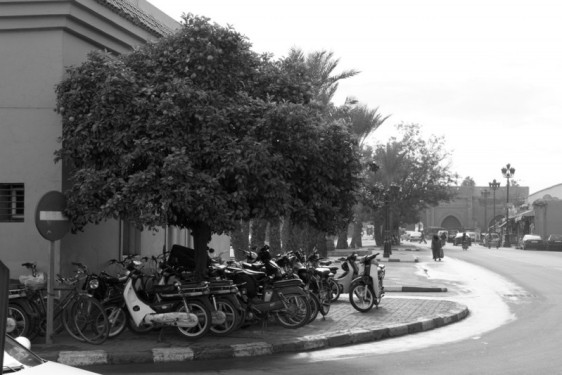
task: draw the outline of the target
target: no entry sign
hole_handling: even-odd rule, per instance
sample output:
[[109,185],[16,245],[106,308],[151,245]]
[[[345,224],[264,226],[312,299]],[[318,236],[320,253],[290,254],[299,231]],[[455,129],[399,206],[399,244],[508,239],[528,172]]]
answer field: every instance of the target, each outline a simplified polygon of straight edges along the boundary
[[61,192],[55,191],[50,191],[43,196],[37,205],[35,215],[35,220],[36,226],[41,236],[50,241],[56,241],[61,239],[68,231],[70,227],[70,222],[64,215],[64,211],[66,208],[66,198]]

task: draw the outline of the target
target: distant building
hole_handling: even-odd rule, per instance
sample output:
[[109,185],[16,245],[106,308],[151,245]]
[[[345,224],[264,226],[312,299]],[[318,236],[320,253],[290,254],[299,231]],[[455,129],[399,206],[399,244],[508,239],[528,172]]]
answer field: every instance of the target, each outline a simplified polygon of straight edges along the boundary
[[[495,192],[495,199],[494,192],[487,186],[460,186],[451,188],[456,190],[456,198],[449,202],[442,203],[437,206],[427,209],[421,214],[421,222],[424,228],[433,227],[442,227],[446,229],[467,230],[483,233],[488,231],[488,228],[492,228],[494,224],[499,225],[505,217],[506,209],[507,188],[501,185]],[[509,191],[509,213],[510,217],[516,214],[519,206],[526,202],[529,192],[529,188],[520,186],[510,186]],[[490,192],[486,198],[482,193],[486,191]]]

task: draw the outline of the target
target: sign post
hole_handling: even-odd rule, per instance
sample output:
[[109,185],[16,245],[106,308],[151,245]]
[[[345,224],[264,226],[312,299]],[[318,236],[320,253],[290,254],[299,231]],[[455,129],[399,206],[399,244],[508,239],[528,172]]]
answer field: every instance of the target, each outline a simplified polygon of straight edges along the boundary
[[[8,300],[9,270],[4,264],[4,263],[0,261],[0,285],[4,285],[5,287],[0,288],[0,349],[0,364],[3,364],[3,359],[5,340],[6,327],[7,319],[6,319],[8,311]],[[0,369],[0,374],[4,373]]]
[[48,293],[47,308],[46,344],[52,344],[54,309],[54,284],[55,262],[55,242],[63,238],[70,228],[70,223],[68,219],[64,214],[66,207],[66,198],[61,192],[55,191],[50,191],[43,196],[37,205],[35,213],[35,224],[41,236],[50,241],[50,261],[47,290]]

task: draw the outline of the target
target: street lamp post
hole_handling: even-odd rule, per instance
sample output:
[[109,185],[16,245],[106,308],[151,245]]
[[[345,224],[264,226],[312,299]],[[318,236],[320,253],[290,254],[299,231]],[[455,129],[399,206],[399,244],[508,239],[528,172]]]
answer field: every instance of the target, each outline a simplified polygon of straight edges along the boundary
[[487,220],[487,208],[488,198],[491,192],[485,189],[481,193],[482,198],[483,196],[484,204],[484,228],[487,234],[489,232],[489,228]]
[[501,170],[503,177],[507,179],[507,183],[506,208],[506,231],[504,243],[504,247],[510,247],[509,229],[508,224],[508,220],[509,206],[508,208],[509,200],[509,188],[510,184],[509,179],[513,176],[515,172],[515,168],[511,167],[509,163],[505,166]]
[[496,204],[496,191],[499,187],[500,186],[500,182],[497,182],[494,178],[493,182],[489,182],[489,186],[492,190],[493,192],[493,218],[494,232],[496,232],[496,210],[495,212]]

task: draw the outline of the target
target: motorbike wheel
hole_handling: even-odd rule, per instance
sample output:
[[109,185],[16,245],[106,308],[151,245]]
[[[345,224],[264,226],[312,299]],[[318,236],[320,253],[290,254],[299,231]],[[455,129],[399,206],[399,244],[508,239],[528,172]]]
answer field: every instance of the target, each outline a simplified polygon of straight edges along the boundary
[[115,304],[108,304],[103,306],[109,321],[109,331],[108,338],[112,338],[117,336],[121,334],[125,329],[127,325],[127,314],[121,305]]
[[334,302],[338,300],[340,296],[341,292],[340,285],[333,279],[329,279],[329,284],[331,289],[332,295],[332,300],[330,301]]
[[362,312],[366,312],[370,311],[375,304],[375,296],[371,289],[367,285],[363,284],[356,284],[350,289],[349,294],[349,299],[351,304],[357,311]]
[[290,328],[292,329],[301,327],[308,323],[310,318],[310,305],[307,296],[295,293],[287,294],[284,297],[288,302],[286,307],[282,310],[274,313],[274,317],[278,324],[285,328]]
[[210,333],[217,336],[224,336],[229,334],[233,331],[239,326],[241,317],[239,312],[235,306],[230,300],[221,298],[216,300],[217,306],[217,310],[222,312],[226,315],[226,319],[223,323],[219,324],[212,324],[210,329]]
[[308,300],[310,307],[310,317],[308,323],[312,322],[313,321],[317,318],[319,312],[320,306],[320,302],[318,298],[315,294],[309,292],[308,296]]
[[[191,313],[195,314],[198,318],[198,323],[196,326],[189,328],[181,327],[177,327],[178,331],[184,336],[189,339],[197,339],[205,335],[209,331],[211,327],[212,319],[211,313],[207,307],[202,302],[195,300],[191,300],[186,302]],[[176,311],[181,312],[186,312],[184,304],[180,303]]]
[[32,325],[32,319],[20,305],[14,303],[10,303],[8,307],[7,323],[6,328],[6,332],[10,337],[16,338],[22,336],[29,338],[30,333],[33,332]]
[[332,300],[332,290],[330,286],[328,285],[322,285],[322,286],[319,292],[319,303],[320,303],[319,307],[320,313],[324,316],[325,316],[329,313]]

